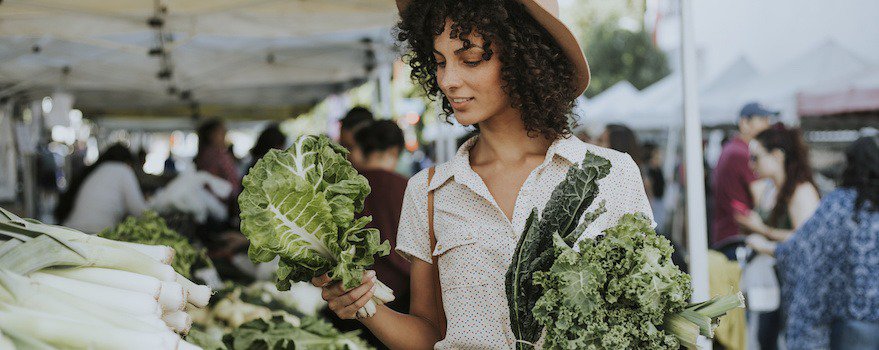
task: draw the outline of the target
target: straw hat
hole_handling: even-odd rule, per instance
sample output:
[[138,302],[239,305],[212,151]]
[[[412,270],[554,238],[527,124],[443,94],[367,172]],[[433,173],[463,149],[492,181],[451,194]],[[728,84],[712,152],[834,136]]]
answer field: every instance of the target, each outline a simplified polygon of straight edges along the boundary
[[[516,0],[523,4],[530,15],[549,32],[564,52],[569,61],[574,65],[575,71],[574,81],[572,84],[576,90],[576,96],[580,95],[587,89],[590,79],[590,73],[587,61],[577,40],[571,31],[559,18],[559,6],[557,0]],[[412,0],[396,0],[398,10],[401,12],[410,4]]]

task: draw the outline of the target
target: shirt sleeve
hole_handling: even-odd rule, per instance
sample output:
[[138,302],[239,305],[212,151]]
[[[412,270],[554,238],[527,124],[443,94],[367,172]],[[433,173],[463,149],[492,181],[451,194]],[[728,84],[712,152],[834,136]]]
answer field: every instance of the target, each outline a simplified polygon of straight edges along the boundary
[[137,216],[143,213],[147,208],[147,204],[141,191],[138,181],[134,172],[132,169],[126,167],[124,173],[120,176],[122,183],[122,191],[126,214]]
[[653,219],[653,214],[651,205],[646,193],[642,177],[639,168],[632,158],[628,154],[624,154],[621,164],[619,164],[620,170],[617,174],[612,170],[608,177],[616,176],[619,177],[618,190],[614,196],[608,198],[608,201],[614,201],[616,204],[608,206],[608,212],[611,213],[610,217],[614,218],[614,222],[610,225],[615,225],[617,220],[626,214],[635,213],[642,213],[648,217],[651,221],[652,227],[656,228],[656,223]]
[[427,221],[427,168],[414,176],[409,181],[404,196],[399,226],[398,225],[396,252],[409,261],[414,257],[424,261],[428,263],[432,262],[430,251],[429,235]]
[[599,181],[599,195],[586,212],[594,212],[603,200],[606,212],[598,217],[595,222],[588,226],[579,239],[595,237],[601,234],[605,229],[615,226],[624,215],[628,214],[641,213],[651,220],[651,227],[655,228],[657,224],[653,219],[652,209],[644,187],[642,178],[638,166],[628,154],[620,154],[619,156],[610,158],[612,166],[609,174]]

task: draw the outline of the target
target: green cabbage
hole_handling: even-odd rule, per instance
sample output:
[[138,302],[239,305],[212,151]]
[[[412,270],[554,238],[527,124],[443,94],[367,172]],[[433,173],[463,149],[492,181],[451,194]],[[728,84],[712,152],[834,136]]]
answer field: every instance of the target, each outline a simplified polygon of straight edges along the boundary
[[374,254],[382,256],[389,254],[389,243],[381,242],[378,230],[365,228],[372,218],[366,217],[355,220],[355,212],[362,210],[364,199],[371,192],[367,180],[356,171],[346,159],[347,151],[324,136],[300,136],[288,150],[271,150],[253,166],[243,180],[243,190],[238,199],[241,210],[241,231],[250,240],[249,255],[254,262],[268,262],[280,256],[277,285],[280,290],[289,290],[291,282],[309,280],[326,272],[334,280],[342,281],[346,289],[360,285],[364,269],[374,263]]

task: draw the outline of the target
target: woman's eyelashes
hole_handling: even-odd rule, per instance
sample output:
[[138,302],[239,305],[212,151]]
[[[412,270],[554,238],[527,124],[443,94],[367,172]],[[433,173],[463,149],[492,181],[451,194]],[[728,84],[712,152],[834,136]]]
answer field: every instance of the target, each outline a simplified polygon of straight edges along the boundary
[[[482,60],[477,60],[479,61],[464,61],[463,63],[467,66],[471,67],[475,67],[481,64]],[[437,61],[437,63],[436,63],[438,68],[445,68],[447,62],[443,61]]]

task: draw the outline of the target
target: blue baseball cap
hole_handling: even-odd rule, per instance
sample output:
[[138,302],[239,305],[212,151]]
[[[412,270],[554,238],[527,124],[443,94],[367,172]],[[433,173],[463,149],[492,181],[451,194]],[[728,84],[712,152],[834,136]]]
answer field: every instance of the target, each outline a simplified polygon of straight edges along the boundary
[[740,112],[740,118],[750,118],[754,116],[768,116],[772,117],[780,115],[780,111],[767,109],[766,107],[761,104],[757,102],[750,102],[743,106]]

